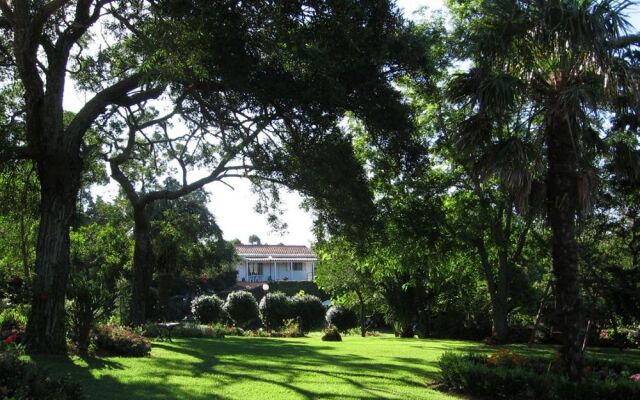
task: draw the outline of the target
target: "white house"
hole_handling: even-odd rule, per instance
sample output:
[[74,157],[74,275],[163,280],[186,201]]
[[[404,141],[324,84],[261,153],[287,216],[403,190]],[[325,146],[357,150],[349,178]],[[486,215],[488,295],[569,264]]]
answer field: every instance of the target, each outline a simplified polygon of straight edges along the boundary
[[238,280],[244,282],[291,281],[313,281],[315,273],[315,264],[317,260],[316,256],[308,247],[300,245],[235,245],[236,251],[241,261],[237,264],[238,276]]

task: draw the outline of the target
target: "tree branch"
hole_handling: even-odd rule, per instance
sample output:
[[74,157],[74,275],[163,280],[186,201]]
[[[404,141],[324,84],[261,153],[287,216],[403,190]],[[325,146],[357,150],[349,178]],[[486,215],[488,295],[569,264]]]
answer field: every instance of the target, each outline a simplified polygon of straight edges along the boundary
[[122,171],[119,164],[112,159],[110,162],[111,176],[119,183],[132,205],[135,206],[139,203],[139,197],[132,183],[126,176]]
[[268,122],[264,122],[256,128],[254,132],[228,151],[226,155],[221,160],[216,168],[207,176],[189,184],[183,185],[180,189],[174,190],[164,190],[148,193],[141,198],[140,201],[147,204],[157,200],[168,199],[166,200],[175,199],[181,197],[205,186],[207,184],[219,180],[227,169],[227,164],[239,154],[243,148],[247,146],[252,141],[268,126]]
[[40,7],[36,12],[33,18],[33,22],[32,39],[37,41],[37,39],[41,36],[44,26],[49,18],[61,8],[65,6],[71,0],[52,0]]
[[36,158],[36,153],[27,147],[15,146],[2,146],[0,149],[0,164],[8,161],[17,160],[27,160]]
[[[104,112],[109,105],[116,104],[124,98],[128,97],[127,93],[139,86],[142,80],[142,74],[136,73],[103,90],[97,94],[88,102],[84,106],[75,116],[67,128],[67,132],[71,138],[72,144],[78,144],[82,139],[84,134],[91,126],[97,117]],[[156,92],[148,93],[148,99],[153,98]]]
[[619,49],[630,46],[635,45],[640,45],[640,34],[633,34],[631,35],[626,35],[619,38],[608,43],[609,47],[615,49]]

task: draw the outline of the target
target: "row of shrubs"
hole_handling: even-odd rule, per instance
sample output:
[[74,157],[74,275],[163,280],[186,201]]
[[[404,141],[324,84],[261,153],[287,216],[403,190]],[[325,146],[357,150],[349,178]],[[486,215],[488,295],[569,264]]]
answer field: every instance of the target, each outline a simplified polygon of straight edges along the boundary
[[260,321],[267,330],[274,331],[282,330],[292,320],[297,322],[302,333],[306,333],[313,329],[323,326],[325,321],[325,307],[317,296],[302,294],[289,297],[282,293],[269,293],[263,297],[259,305],[251,293],[244,291],[237,291],[229,294],[225,302],[215,295],[206,295],[195,298],[192,303],[192,312],[197,321],[203,324],[230,323],[243,329],[259,326]]
[[530,359],[509,350],[502,350],[489,356],[474,354],[464,354],[446,353],[440,358],[441,379],[445,389],[480,398],[491,398],[545,400],[640,399],[640,384],[630,379],[633,372],[628,365],[605,361],[592,361],[586,369],[584,378],[577,382],[571,380],[557,369],[553,361],[539,358]]

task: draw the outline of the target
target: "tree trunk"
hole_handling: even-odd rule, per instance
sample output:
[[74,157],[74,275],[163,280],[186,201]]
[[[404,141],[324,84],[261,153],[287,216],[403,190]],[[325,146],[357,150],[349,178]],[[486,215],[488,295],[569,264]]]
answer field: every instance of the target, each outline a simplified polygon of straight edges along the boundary
[[134,249],[132,279],[132,287],[129,323],[133,325],[141,325],[146,321],[147,315],[147,309],[146,305],[148,292],[152,276],[152,251],[150,237],[150,225],[146,212],[146,207],[142,206],[134,206]]
[[570,124],[564,115],[571,115],[560,110],[555,112],[546,123],[546,138],[548,149],[547,203],[548,220],[552,233],[552,248],[553,270],[555,278],[557,323],[562,336],[562,345],[561,352],[565,366],[570,377],[577,378],[581,375],[582,357],[580,342],[580,320],[578,251],[575,235],[575,223],[577,208],[577,157],[576,138],[572,137],[580,129],[574,124]]
[[531,347],[535,340],[542,316],[543,309],[551,288],[552,281],[550,279],[546,286],[540,301],[537,313],[535,318],[534,323],[529,341],[527,346]]
[[509,332],[507,318],[508,316],[507,303],[499,300],[493,304],[492,327],[492,337],[498,342],[503,343],[507,341]]
[[509,270],[510,266],[506,248],[509,244],[505,241],[499,245],[504,246],[499,251],[498,272],[497,283],[496,300],[494,305],[493,320],[493,335],[495,339],[501,342],[507,341],[509,334],[508,320],[509,308],[508,296],[509,294]]
[[507,320],[508,310],[507,294],[508,288],[508,279],[506,261],[501,258],[499,267],[498,280],[494,279],[493,273],[490,262],[487,250],[483,241],[480,239],[475,243],[478,252],[488,288],[492,309],[492,338],[499,342],[505,341],[508,335],[508,324]]
[[366,331],[365,310],[365,305],[362,294],[358,291],[356,291],[356,295],[357,295],[360,307],[360,316],[359,314],[360,324],[361,336],[366,338]]
[[64,304],[70,266],[70,247],[69,230],[75,210],[82,169],[82,160],[72,152],[63,155],[59,148],[55,153],[58,157],[44,157],[37,163],[41,187],[40,222],[37,243],[37,253],[33,286],[32,306],[26,331],[26,344],[30,351],[38,353],[66,353],[65,311]]

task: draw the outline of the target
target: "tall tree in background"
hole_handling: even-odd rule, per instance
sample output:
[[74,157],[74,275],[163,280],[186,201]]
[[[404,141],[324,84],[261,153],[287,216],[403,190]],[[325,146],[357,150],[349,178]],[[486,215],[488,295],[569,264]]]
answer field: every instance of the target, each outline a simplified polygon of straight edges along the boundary
[[[505,120],[517,116],[515,121],[530,131],[529,142],[545,145],[547,166],[546,189],[547,218],[552,231],[552,251],[555,282],[557,324],[563,335],[562,355],[568,374],[573,377],[579,377],[581,362],[578,250],[576,242],[576,219],[581,209],[588,201],[593,181],[592,162],[603,128],[599,120],[601,111],[609,109],[621,90],[632,92],[637,89],[637,81],[623,56],[633,41],[624,37],[628,25],[623,16],[629,2],[613,0],[584,0],[523,1],[502,0],[483,2],[463,1],[454,3],[452,7],[461,41],[459,58],[472,61],[471,70],[458,75],[451,83],[453,98],[468,107],[472,114],[462,126],[462,133],[469,142],[491,141],[500,145],[500,128]],[[518,185],[526,188],[527,182],[517,181]]]

